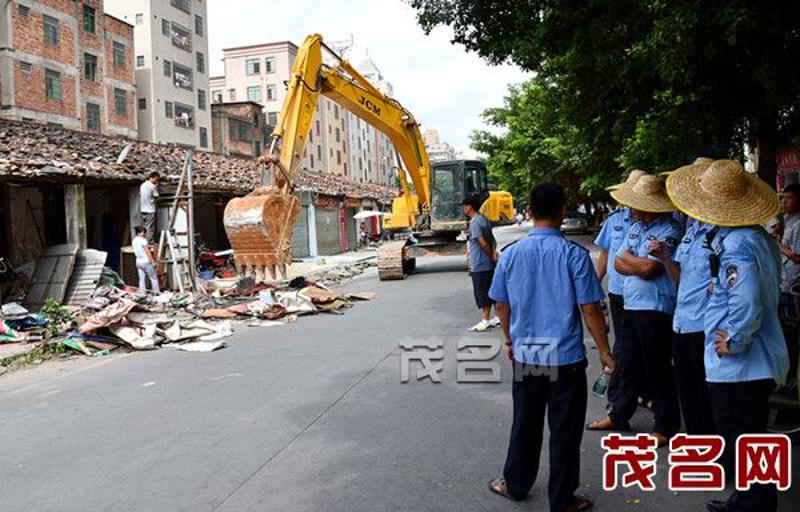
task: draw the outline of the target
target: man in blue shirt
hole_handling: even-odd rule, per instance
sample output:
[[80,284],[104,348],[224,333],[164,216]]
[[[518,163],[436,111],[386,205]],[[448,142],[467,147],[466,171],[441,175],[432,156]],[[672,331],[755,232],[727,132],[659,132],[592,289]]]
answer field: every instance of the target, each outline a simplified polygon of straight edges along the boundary
[[[709,259],[711,291],[704,319],[705,343],[705,366],[710,404],[719,432],[727,442],[724,463],[730,473],[733,469],[733,454],[739,435],[766,433],[769,414],[769,396],[776,385],[785,382],[788,365],[788,355],[778,316],[780,272],[780,254],[775,243],[759,224],[775,216],[779,208],[776,193],[756,176],[745,172],[740,163],[730,160],[717,160],[704,170],[682,168],[668,176],[668,189],[677,207],[692,217],[720,226],[711,239],[711,255]],[[775,485],[754,484],[748,491],[734,491],[726,501],[710,501],[706,509],[712,512],[749,511],[774,512],[777,508],[777,490]]]
[[625,332],[628,339],[619,355],[620,368],[618,390],[609,415],[604,419],[591,423],[588,428],[595,430],[627,429],[631,418],[636,411],[642,382],[646,382],[647,389],[651,396],[655,423],[651,434],[658,440],[659,446],[665,445],[681,426],[680,413],[671,358],[672,315],[675,307],[676,286],[664,271],[663,264],[651,253],[653,242],[665,242],[671,255],[682,236],[682,229],[670,213],[675,209],[666,195],[662,181],[655,176],[647,175],[640,178],[634,186],[624,186],[611,192],[613,199],[631,208],[634,221],[625,240],[616,253],[615,269],[625,277],[623,287]]
[[464,214],[470,218],[469,227],[469,249],[470,267],[474,296],[477,307],[481,310],[482,320],[468,330],[472,331],[483,332],[499,324],[499,318],[491,318],[491,308],[494,303],[489,296],[489,291],[492,281],[497,258],[496,242],[493,235],[491,222],[479,212],[480,206],[480,201],[477,195],[471,195],[464,199],[462,205]]
[[590,500],[574,495],[579,487],[581,439],[587,404],[586,353],[583,342],[582,315],[599,350],[601,365],[613,374],[617,362],[610,352],[607,340],[605,320],[600,307],[603,292],[587,250],[566,239],[559,230],[566,208],[564,188],[554,183],[544,183],[531,190],[529,212],[534,220],[534,228],[527,238],[516,243],[501,255],[490,293],[494,299],[505,337],[508,356],[514,363],[513,401],[514,417],[503,476],[488,483],[491,491],[513,500],[523,500],[536,480],[542,443],[544,417],[546,409],[550,434],[550,461],[549,498],[551,512],[583,510],[591,506]]

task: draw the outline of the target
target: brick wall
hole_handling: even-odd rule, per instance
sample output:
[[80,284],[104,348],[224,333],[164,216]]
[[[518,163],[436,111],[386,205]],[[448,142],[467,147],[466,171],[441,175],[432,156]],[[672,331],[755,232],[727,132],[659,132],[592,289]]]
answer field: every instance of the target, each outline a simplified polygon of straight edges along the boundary
[[107,91],[108,105],[107,109],[108,115],[108,120],[111,125],[128,128],[132,130],[136,130],[136,96],[135,91],[126,91],[127,101],[127,109],[124,115],[117,114],[116,110],[114,85],[109,85]]
[[[103,15],[105,28],[109,35],[105,42],[105,65],[108,77],[117,80],[128,83],[133,84],[135,80],[134,59],[133,27],[130,25],[109,15]],[[115,40],[120,40],[123,39],[126,46],[126,64],[124,68],[115,68],[113,60],[113,44]]]
[[61,74],[61,85],[62,91],[61,100],[47,99],[45,84],[45,67],[37,65],[33,66],[30,73],[22,72],[21,64],[18,60],[15,64],[15,81],[17,85],[15,93],[15,102],[17,107],[31,110],[42,111],[69,117],[77,117],[76,104],[76,76]]
[[74,65],[75,32],[66,20],[73,20],[73,2],[69,0],[47,0],[47,5],[52,9],[59,11],[63,15],[59,27],[60,40],[58,47],[44,43],[44,22],[43,13],[31,7],[28,16],[21,16],[17,7],[12,8],[13,46],[25,52],[41,56],[47,59],[67,65]]

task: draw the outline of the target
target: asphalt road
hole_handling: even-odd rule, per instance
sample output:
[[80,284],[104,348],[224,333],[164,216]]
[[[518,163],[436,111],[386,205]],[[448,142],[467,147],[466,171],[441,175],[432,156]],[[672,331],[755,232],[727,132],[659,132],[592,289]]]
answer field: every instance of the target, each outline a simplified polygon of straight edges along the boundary
[[[547,452],[543,453],[540,477],[526,503],[512,504],[487,492],[486,481],[499,474],[504,458],[511,418],[510,367],[501,355],[502,383],[457,384],[455,354],[458,341],[498,339],[499,333],[467,333],[465,328],[477,320],[469,282],[462,258],[420,261],[419,272],[404,282],[379,282],[373,273],[351,283],[347,288],[380,293],[374,301],[358,304],[344,316],[319,315],[285,327],[240,329],[223,350],[208,354],[185,353],[168,349],[94,361],[84,360],[53,364],[4,376],[0,381],[0,511],[228,512],[241,511],[495,511],[546,510]],[[601,489],[599,434],[586,432],[583,445],[582,491],[596,502],[595,510],[700,511],[711,494],[673,493],[666,489],[666,453],[660,453],[657,491],[649,493],[628,489],[605,494]],[[412,366],[410,383],[400,383],[402,342],[444,343],[444,367],[439,384],[413,380],[418,366]],[[781,497],[781,511],[797,510],[800,499],[796,488]],[[524,234],[524,230],[503,227],[498,233],[501,245]],[[604,401],[590,396],[589,417],[601,415]],[[595,351],[590,350],[589,381],[599,374]],[[639,414],[633,425],[646,432],[649,423],[645,414]]]

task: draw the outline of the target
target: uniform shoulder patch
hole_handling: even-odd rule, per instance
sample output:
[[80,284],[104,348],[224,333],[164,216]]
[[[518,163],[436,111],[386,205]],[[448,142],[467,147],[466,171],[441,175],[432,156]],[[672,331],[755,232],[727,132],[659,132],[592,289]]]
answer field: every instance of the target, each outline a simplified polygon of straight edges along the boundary
[[726,266],[726,284],[729,289],[734,286],[738,280],[738,267],[733,264]]

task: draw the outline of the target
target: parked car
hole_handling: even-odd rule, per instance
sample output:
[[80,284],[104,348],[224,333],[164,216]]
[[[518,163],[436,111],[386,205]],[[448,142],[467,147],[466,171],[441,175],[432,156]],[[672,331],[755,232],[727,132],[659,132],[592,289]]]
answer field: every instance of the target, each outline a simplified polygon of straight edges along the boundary
[[584,234],[588,232],[588,224],[586,218],[579,213],[571,212],[566,215],[560,227],[561,231],[567,234]]

